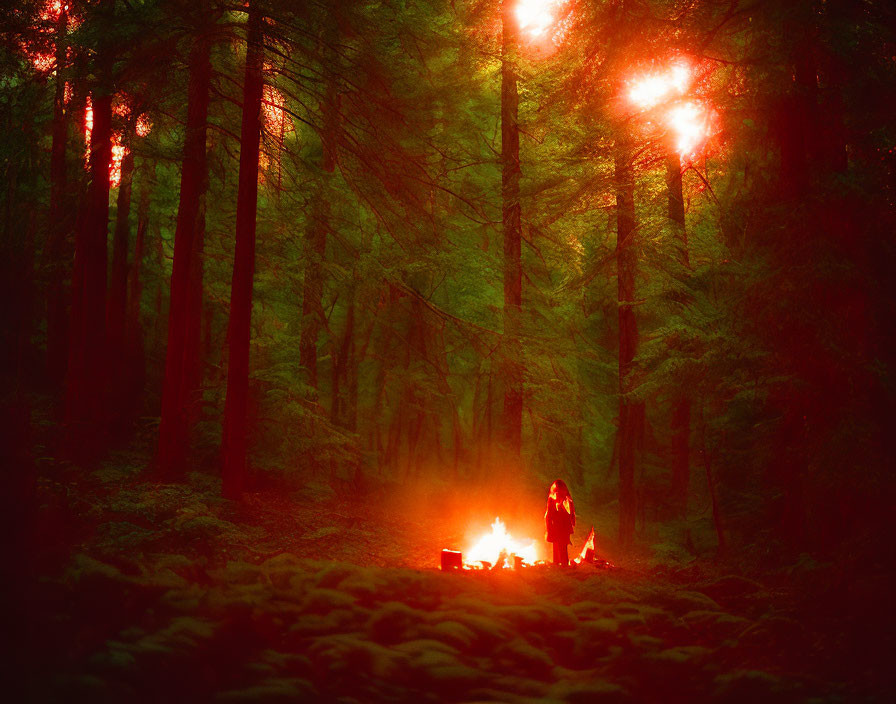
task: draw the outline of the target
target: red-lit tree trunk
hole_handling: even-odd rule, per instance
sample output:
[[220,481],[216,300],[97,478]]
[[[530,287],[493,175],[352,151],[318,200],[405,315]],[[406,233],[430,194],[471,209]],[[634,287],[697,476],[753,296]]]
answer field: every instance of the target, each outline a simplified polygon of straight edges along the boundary
[[[109,419],[106,411],[107,363],[105,326],[107,278],[107,258],[111,149],[111,111],[112,97],[104,81],[93,91],[92,101],[94,122],[91,137],[90,166],[91,179],[76,239],[75,268],[73,279],[71,328],[65,402],[66,450],[72,458],[81,461],[92,461],[101,453],[106,443]],[[108,71],[100,68],[100,76],[108,76]]]
[[239,498],[244,490],[246,478],[250,334],[254,271],[261,103],[263,88],[262,63],[262,18],[256,1],[250,1],[249,8],[246,64],[243,97],[240,161],[234,259],[229,326],[229,365],[223,429],[223,495],[229,498]]
[[[146,177],[140,190],[137,213],[137,224],[133,263],[129,270],[128,293],[125,332],[125,345],[127,365],[127,374],[125,385],[127,389],[128,417],[132,419],[137,418],[142,407],[146,370],[143,326],[140,313],[143,291],[142,268],[146,245],[146,237],[149,221],[149,208],[153,179],[151,174]],[[148,168],[154,172],[154,165]]]
[[[690,481],[690,442],[691,420],[691,398],[684,388],[680,388],[673,401],[672,422],[672,475],[673,497],[676,510],[679,516],[684,517],[687,513],[688,494]],[[689,268],[688,243],[685,216],[680,155],[676,151],[670,151],[666,158],[666,180],[668,203],[668,217],[675,227],[678,262],[685,268]]]
[[314,199],[304,242],[305,272],[303,287],[302,322],[300,341],[300,367],[304,369],[308,385],[314,389],[315,401],[318,386],[317,349],[319,332],[325,321],[322,303],[324,275],[323,264],[326,253],[327,240],[330,223],[330,195],[328,191],[329,175],[334,171],[337,161],[338,95],[334,65],[336,61],[334,45],[337,37],[331,22],[325,32],[321,53],[324,57],[323,68],[326,84],[323,99],[320,105],[322,123],[320,172],[317,197]]
[[66,153],[69,116],[65,106],[65,74],[64,70],[67,47],[66,37],[68,28],[67,15],[64,4],[58,18],[55,44],[56,54],[56,81],[54,97],[50,176],[50,201],[47,245],[45,256],[49,263],[46,322],[47,326],[47,378],[52,389],[57,392],[61,389],[65,376],[68,349],[68,302],[65,281],[71,273],[70,266],[67,262],[70,256],[66,245],[72,225],[65,206],[67,187]]
[[119,436],[126,432],[131,420],[126,411],[128,404],[128,390],[126,382],[128,370],[125,332],[127,304],[128,253],[130,234],[129,222],[134,164],[134,155],[132,149],[128,148],[122,159],[113,242],[112,263],[107,301],[107,347],[109,358],[110,390],[109,399],[113,434]]
[[502,216],[504,251],[504,267],[503,278],[504,300],[503,316],[504,338],[503,352],[504,378],[503,431],[512,462],[517,462],[520,456],[523,401],[522,351],[520,341],[522,289],[521,246],[521,218],[519,194],[520,174],[517,69],[516,65],[518,34],[513,2],[503,0],[502,7],[501,99],[502,175]]
[[190,56],[190,72],[188,88],[187,120],[184,144],[180,195],[174,249],[165,368],[162,396],[162,407],[157,461],[160,475],[169,479],[178,479],[183,473],[192,430],[190,407],[194,400],[192,361],[199,353],[197,347],[199,338],[200,320],[194,303],[195,293],[191,294],[198,268],[197,243],[205,228],[203,201],[207,183],[207,149],[206,145],[207,117],[211,71],[209,38],[201,35],[195,43]]
[[633,362],[638,346],[638,328],[634,310],[636,263],[635,239],[637,227],[634,198],[634,180],[629,144],[617,143],[615,150],[615,177],[617,221],[617,239],[616,246],[619,343],[618,362],[619,411],[618,426],[619,490],[619,541],[625,547],[633,542],[637,512],[637,503],[635,487],[636,464],[644,418],[644,403],[630,399],[628,395],[633,387]]

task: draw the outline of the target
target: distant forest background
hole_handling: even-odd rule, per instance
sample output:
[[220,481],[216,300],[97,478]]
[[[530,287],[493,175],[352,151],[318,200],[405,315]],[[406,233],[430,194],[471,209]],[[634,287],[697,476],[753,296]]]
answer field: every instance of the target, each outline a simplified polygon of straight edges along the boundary
[[[420,496],[487,497],[495,512],[563,477],[607,538],[622,549],[642,544],[673,560],[720,553],[773,565],[803,553],[877,564],[892,558],[892,474],[894,250],[896,223],[896,10],[890,3],[843,0],[776,2],[621,0],[557,2],[550,23],[537,33],[516,21],[515,7],[495,1],[73,0],[68,3],[23,0],[0,9],[0,154],[2,158],[2,443],[5,516],[21,525],[39,504],[40,457],[32,456],[36,436],[47,455],[88,471],[116,448],[145,447],[144,479],[176,485],[196,471],[220,478],[223,495],[236,501],[260,487],[321,485],[372,499],[414,487]],[[704,111],[705,137],[682,153],[657,112],[626,100],[633,80],[679,63],[691,73],[684,97]]]

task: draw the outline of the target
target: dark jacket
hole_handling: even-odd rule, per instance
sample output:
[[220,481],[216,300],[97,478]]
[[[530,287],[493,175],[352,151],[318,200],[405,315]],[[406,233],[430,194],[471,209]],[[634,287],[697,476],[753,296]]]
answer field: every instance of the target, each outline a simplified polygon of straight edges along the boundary
[[[547,535],[547,541],[554,543],[558,542],[572,544],[570,536],[573,532],[575,524],[575,509],[571,498],[567,498],[565,502],[561,502],[558,509],[555,501],[548,499],[545,515],[545,528]],[[568,503],[568,510],[564,504]]]

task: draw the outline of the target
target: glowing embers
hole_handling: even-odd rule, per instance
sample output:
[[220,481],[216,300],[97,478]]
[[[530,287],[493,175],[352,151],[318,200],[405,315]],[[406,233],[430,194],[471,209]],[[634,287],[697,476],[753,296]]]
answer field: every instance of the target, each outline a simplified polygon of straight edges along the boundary
[[534,37],[541,37],[560,20],[563,8],[568,4],[570,0],[519,0],[516,7],[516,14],[520,28]]
[[480,566],[488,568],[495,567],[502,562],[504,567],[509,568],[521,564],[534,564],[538,558],[537,549],[534,541],[520,541],[513,538],[509,533],[500,518],[496,518],[491,527],[491,532],[482,536],[466,553],[466,564],[475,569]]

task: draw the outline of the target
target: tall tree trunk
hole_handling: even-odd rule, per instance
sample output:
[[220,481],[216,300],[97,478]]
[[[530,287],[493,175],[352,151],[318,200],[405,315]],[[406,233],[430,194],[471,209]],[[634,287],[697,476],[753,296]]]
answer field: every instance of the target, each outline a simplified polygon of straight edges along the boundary
[[520,342],[522,277],[521,270],[521,218],[519,194],[520,175],[517,70],[517,54],[518,32],[513,2],[502,0],[501,100],[502,174],[502,216],[504,251],[503,287],[504,291],[503,325],[504,329],[503,361],[505,382],[503,412],[503,429],[512,463],[518,462],[520,454],[523,400],[522,377],[522,351]]
[[47,295],[47,377],[51,388],[57,393],[61,390],[65,376],[68,347],[68,308],[65,281],[70,275],[70,253],[66,245],[72,224],[65,206],[67,187],[66,157],[69,115],[65,107],[65,63],[67,48],[66,36],[68,28],[67,13],[64,3],[58,19],[55,45],[56,53],[56,78],[51,151],[49,229],[45,256],[49,263],[49,277]]
[[127,383],[128,363],[126,348],[126,329],[128,262],[128,251],[130,235],[129,223],[134,162],[134,155],[129,146],[122,160],[113,242],[112,263],[107,301],[107,348],[109,357],[110,395],[109,399],[113,425],[113,434],[119,436],[127,432],[131,419],[126,410],[129,404]]
[[778,127],[778,135],[781,159],[782,193],[791,198],[799,198],[808,187],[811,175],[811,169],[818,146],[818,93],[814,10],[809,2],[796,3],[784,27],[786,35],[791,41],[790,67],[793,77],[791,85],[781,104]]
[[343,333],[337,344],[334,338],[333,345],[331,379],[331,398],[330,419],[332,424],[349,428],[349,414],[348,401],[343,396],[341,389],[343,381],[351,383],[350,376],[354,353],[355,323],[355,291],[349,291],[345,327]]
[[97,458],[105,446],[109,419],[106,412],[106,386],[107,356],[105,323],[107,280],[107,259],[111,150],[111,114],[112,94],[108,91],[108,67],[100,64],[101,83],[93,92],[92,102],[94,123],[91,135],[90,168],[91,179],[76,241],[75,271],[73,285],[70,349],[66,383],[66,449],[72,458],[81,461],[89,461]]
[[634,183],[630,145],[624,141],[617,144],[615,150],[615,166],[617,229],[616,255],[619,340],[618,369],[619,409],[618,443],[619,459],[619,541],[625,547],[633,542],[637,512],[635,484],[637,453],[644,418],[644,404],[630,399],[628,395],[633,386],[633,361],[638,347],[638,328],[634,309],[636,262],[635,238],[637,225],[634,198]]
[[320,135],[321,149],[320,171],[317,188],[318,192],[314,199],[305,238],[305,273],[303,285],[302,324],[300,339],[300,367],[304,369],[307,383],[314,390],[315,402],[318,386],[317,349],[319,332],[325,321],[322,305],[324,274],[323,267],[330,224],[329,175],[334,171],[337,161],[337,137],[339,112],[335,65],[337,60],[334,45],[337,40],[335,26],[330,19],[322,42],[323,70],[326,83],[323,99],[320,105],[322,128]]
[[223,433],[223,495],[229,498],[240,498],[246,483],[248,387],[252,293],[254,271],[261,103],[263,88],[262,63],[262,18],[256,0],[250,0],[249,7],[246,65],[243,96],[240,161],[234,261],[231,295],[231,308],[229,324],[229,362]]
[[171,480],[179,478],[184,470],[191,432],[189,407],[191,391],[190,363],[199,351],[188,346],[197,345],[200,322],[191,293],[198,265],[197,242],[204,230],[204,196],[207,186],[207,157],[206,134],[211,70],[210,59],[210,40],[206,35],[196,38],[190,57],[190,73],[188,87],[187,121],[184,144],[180,194],[174,249],[165,368],[162,396],[162,407],[157,461],[160,475]]
[[142,273],[143,260],[146,248],[146,236],[149,220],[149,205],[153,186],[155,165],[153,164],[143,169],[150,172],[146,177],[140,190],[137,214],[137,226],[133,262],[129,272],[128,295],[125,331],[125,344],[127,365],[125,385],[128,396],[128,416],[132,421],[139,416],[142,407],[146,370],[144,336],[143,326],[140,313],[143,290]]
[[[687,516],[688,495],[690,480],[690,454],[691,398],[682,385],[673,401],[672,420],[672,474],[673,500],[677,514],[681,517]],[[676,237],[677,259],[684,268],[689,268],[688,243],[685,216],[680,155],[671,148],[666,157],[666,182],[668,198],[668,216],[675,228]]]
[[186,331],[184,350],[184,408],[188,439],[201,418],[203,369],[206,357],[203,336],[204,286],[204,242],[206,230],[206,196],[204,192],[201,197],[196,230],[193,242],[193,250],[190,261],[190,270],[188,286],[188,319],[190,323]]
[[702,455],[711,505],[713,521],[717,536],[717,551],[720,556],[727,553],[727,543],[724,518],[718,493],[717,484],[712,469],[712,454],[707,446],[706,437],[706,422],[705,409],[700,405],[700,432],[699,436],[700,442],[700,451]]

